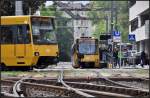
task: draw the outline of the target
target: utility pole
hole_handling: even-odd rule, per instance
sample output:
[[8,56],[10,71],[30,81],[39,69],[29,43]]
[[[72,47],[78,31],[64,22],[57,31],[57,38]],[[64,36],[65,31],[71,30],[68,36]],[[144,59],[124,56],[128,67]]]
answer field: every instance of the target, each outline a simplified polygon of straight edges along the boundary
[[[119,32],[118,29],[117,25],[118,27],[117,22],[117,17],[118,19],[117,14],[118,14],[117,7],[117,3],[118,2],[114,1],[114,5],[115,11],[113,12],[115,12],[114,16],[115,20],[115,27],[114,27],[116,32]],[[121,53],[122,55],[121,50],[121,46],[122,42],[121,31],[120,33],[120,43],[119,41],[120,45],[119,49],[120,53],[119,56],[120,54],[119,63],[119,69],[121,65]],[[114,43],[114,45],[115,45],[115,44]]]
[[117,31],[118,30],[117,25],[117,13],[118,15],[117,6],[117,2],[115,0],[115,17],[114,15],[115,19],[115,30]]
[[114,68],[114,59],[113,54],[114,48],[113,50],[114,45],[113,40],[113,11],[114,5],[114,1],[111,1],[111,32],[110,30],[111,34],[112,44],[111,55],[112,53],[112,58],[111,62],[112,62]]
[[31,15],[31,7],[29,7],[29,15]]
[[15,15],[23,15],[23,1],[15,1]]
[[110,17],[106,16],[106,32],[108,33],[109,32],[108,27],[108,18]]
[[114,1],[111,1],[111,34],[113,30],[113,11],[114,5]]

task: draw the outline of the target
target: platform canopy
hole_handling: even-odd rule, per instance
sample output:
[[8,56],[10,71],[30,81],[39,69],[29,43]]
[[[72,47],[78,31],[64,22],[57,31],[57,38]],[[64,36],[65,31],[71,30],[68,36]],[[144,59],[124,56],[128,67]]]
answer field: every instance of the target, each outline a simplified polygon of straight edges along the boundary
[[[23,13],[24,15],[28,15],[29,13],[29,9],[31,12],[31,16],[34,12],[35,13],[36,10],[39,9],[40,5],[44,4],[46,1],[47,0],[22,0],[23,2]],[[6,16],[15,15],[15,1],[17,0],[0,0],[0,12],[1,16]]]

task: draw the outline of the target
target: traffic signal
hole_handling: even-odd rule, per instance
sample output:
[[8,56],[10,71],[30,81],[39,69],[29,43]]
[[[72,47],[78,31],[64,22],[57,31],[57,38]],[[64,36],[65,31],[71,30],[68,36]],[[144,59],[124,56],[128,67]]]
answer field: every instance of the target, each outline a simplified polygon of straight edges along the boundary
[[107,35],[109,34],[105,35],[100,35],[100,40],[106,40],[111,39],[111,35]]

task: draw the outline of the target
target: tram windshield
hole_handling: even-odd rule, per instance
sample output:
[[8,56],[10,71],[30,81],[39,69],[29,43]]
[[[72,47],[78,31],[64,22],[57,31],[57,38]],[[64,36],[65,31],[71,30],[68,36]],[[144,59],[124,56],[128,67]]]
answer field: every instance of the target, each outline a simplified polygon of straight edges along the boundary
[[89,40],[83,41],[79,40],[79,44],[78,49],[79,53],[84,54],[95,54],[96,53],[96,49],[97,45],[96,46],[95,40]]
[[51,18],[46,18],[40,17],[42,18],[38,17],[39,18],[35,17],[37,18],[32,18],[32,30],[33,34],[32,32],[33,38],[33,43],[36,44],[47,44],[56,43],[56,36],[54,30],[54,26]]

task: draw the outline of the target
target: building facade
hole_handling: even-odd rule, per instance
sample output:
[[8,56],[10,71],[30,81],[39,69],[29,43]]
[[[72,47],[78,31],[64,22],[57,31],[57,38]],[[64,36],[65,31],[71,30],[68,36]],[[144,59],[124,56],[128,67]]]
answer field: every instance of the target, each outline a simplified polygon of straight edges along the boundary
[[135,34],[136,42],[137,53],[138,52],[145,51],[147,55],[148,54],[149,55],[150,54],[149,51],[150,47],[149,42],[150,37],[148,36],[150,36],[149,27],[150,14],[149,13],[149,1],[130,1],[129,16],[130,25],[129,26],[129,33],[131,34]]
[[[79,18],[77,19],[73,19],[67,23],[68,28],[69,27],[72,27],[73,29],[74,42],[78,37],[79,39],[82,35],[83,36],[89,37],[92,36],[92,29],[93,31],[92,26],[92,21],[88,19],[85,18],[88,18],[87,11],[82,11],[74,10],[72,11],[63,11],[63,16],[69,18]],[[89,4],[84,5],[81,3],[70,2],[66,3],[58,2],[57,1],[58,7],[63,8],[63,7],[66,8],[74,9],[79,8],[77,9],[82,9],[82,7],[87,7],[88,5]]]

